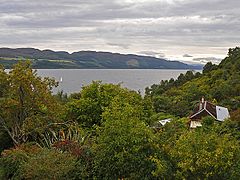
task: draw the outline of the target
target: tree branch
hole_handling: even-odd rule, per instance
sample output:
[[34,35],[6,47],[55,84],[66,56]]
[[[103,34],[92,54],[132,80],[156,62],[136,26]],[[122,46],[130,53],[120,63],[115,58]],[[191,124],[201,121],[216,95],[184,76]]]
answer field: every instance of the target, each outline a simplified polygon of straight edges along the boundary
[[6,123],[4,119],[0,116],[0,124],[2,124],[2,126],[11,138],[16,146],[17,145],[19,144],[10,131],[6,125]]

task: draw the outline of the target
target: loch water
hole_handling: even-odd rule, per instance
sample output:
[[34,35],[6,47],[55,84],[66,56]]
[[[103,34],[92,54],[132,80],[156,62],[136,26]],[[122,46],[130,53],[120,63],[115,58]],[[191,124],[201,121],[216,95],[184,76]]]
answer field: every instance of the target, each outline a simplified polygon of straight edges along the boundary
[[145,88],[154,84],[159,84],[163,80],[168,80],[172,78],[176,79],[181,73],[184,73],[188,70],[183,70],[161,69],[38,69],[37,72],[39,76],[46,77],[50,77],[55,78],[55,80],[59,81],[59,86],[52,91],[55,93],[62,90],[64,92],[70,94],[70,93],[79,92],[83,86],[90,84],[93,81],[101,81],[104,83],[112,83],[116,84],[121,83],[123,88],[124,87],[137,91],[140,91],[144,95]]

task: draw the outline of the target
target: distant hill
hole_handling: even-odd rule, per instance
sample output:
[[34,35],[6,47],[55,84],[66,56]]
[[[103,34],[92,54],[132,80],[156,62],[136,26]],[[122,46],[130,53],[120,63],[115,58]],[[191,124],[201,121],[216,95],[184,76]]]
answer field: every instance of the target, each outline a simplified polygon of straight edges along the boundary
[[128,54],[128,55],[123,54],[106,52],[86,51],[82,51],[70,53],[63,51],[42,50],[31,48],[19,48],[15,49],[5,48],[0,48],[0,64],[4,65],[5,68],[11,68],[13,64],[17,63],[20,60],[32,60],[33,68],[42,69],[106,69],[168,69],[200,69],[203,67],[200,65],[198,66],[190,65],[177,61],[170,61],[163,59],[153,57]]

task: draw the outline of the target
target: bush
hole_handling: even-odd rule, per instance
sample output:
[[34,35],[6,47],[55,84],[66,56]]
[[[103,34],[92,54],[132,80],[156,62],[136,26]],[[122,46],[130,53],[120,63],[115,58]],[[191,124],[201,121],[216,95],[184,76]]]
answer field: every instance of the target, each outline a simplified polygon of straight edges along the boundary
[[204,127],[212,126],[214,124],[215,120],[214,118],[210,116],[205,116],[207,117],[202,118],[202,123]]
[[92,179],[92,172],[93,166],[92,168],[93,160],[93,156],[92,151],[89,144],[83,145],[81,146],[78,142],[70,140],[66,140],[62,141],[54,142],[53,147],[61,151],[62,152],[68,153],[72,155],[77,158],[74,171],[73,170],[72,175],[71,177],[75,179]]
[[212,131],[210,131],[207,133],[201,129],[194,131],[188,132],[184,134],[178,139],[174,148],[170,150],[170,154],[177,168],[176,176],[181,179],[238,179],[235,177],[239,177],[239,169],[238,171],[240,161],[239,150],[239,142],[235,139],[227,135],[220,135]]
[[1,166],[0,164],[0,179],[4,179],[4,170]]
[[5,150],[2,153],[2,158],[0,159],[2,171],[2,176],[6,178],[6,179],[13,178],[17,176],[18,176],[19,170],[22,164],[26,162],[30,157],[31,155],[35,153],[37,154],[39,149],[37,146],[27,145],[21,145],[13,149]]
[[68,153],[64,153],[58,150],[54,149],[39,148],[39,147],[35,145],[31,145],[27,144],[28,145],[22,145],[13,149],[5,150],[2,154],[3,157],[0,159],[1,163],[0,170],[0,175],[1,179],[70,179],[70,172],[74,171],[76,161],[76,157]]
[[13,145],[12,140],[6,132],[1,130],[0,128],[0,155],[1,153],[4,149],[8,149],[12,147]]
[[34,154],[27,162],[23,163],[20,170],[19,177],[21,179],[42,179],[40,180],[49,179],[70,179],[70,172],[74,170],[76,161],[75,157],[69,154],[65,153],[61,153],[60,151],[49,149],[42,149],[38,154]]
[[[240,124],[240,108],[238,109],[237,110],[232,112],[231,114],[231,118],[229,118],[233,121],[238,122],[236,123]],[[239,126],[240,126],[240,125],[239,124]]]

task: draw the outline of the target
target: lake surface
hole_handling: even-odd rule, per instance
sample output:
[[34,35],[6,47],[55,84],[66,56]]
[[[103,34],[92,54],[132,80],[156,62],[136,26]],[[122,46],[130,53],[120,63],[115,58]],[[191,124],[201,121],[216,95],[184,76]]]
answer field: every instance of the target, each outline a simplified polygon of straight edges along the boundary
[[172,78],[176,79],[181,73],[184,73],[188,70],[180,70],[158,69],[39,69],[37,71],[40,76],[45,77],[52,77],[59,81],[62,79],[62,82],[60,82],[58,87],[54,89],[54,93],[62,90],[66,93],[80,92],[82,86],[90,84],[92,81],[99,80],[105,83],[113,83],[115,84],[122,83],[122,87],[126,87],[133,90],[140,91],[142,95],[146,87],[150,86],[153,84],[158,84],[162,80],[168,80]]

